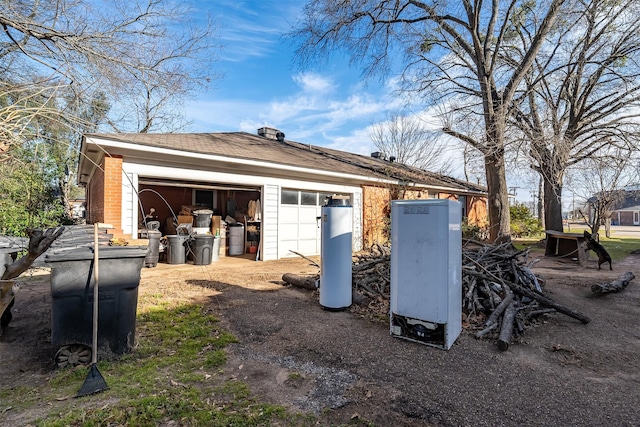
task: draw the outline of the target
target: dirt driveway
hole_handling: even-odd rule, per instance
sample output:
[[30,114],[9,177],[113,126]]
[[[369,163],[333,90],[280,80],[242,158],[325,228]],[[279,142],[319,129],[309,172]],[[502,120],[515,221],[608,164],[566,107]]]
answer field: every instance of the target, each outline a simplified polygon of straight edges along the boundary
[[[555,300],[589,315],[593,320],[586,325],[560,314],[549,315],[545,323],[531,329],[506,352],[499,352],[492,340],[477,340],[465,331],[449,351],[442,350],[390,337],[387,323],[364,320],[348,311],[330,312],[320,308],[316,292],[283,286],[282,273],[316,274],[317,269],[301,258],[272,262],[254,262],[244,259],[223,259],[209,266],[159,264],[157,268],[143,270],[140,292],[211,305],[226,327],[236,335],[239,343],[229,346],[226,375],[246,381],[260,400],[286,405],[296,410],[318,414],[321,425],[345,424],[357,417],[380,426],[542,426],[561,425],[584,426],[635,426],[640,424],[640,285],[638,278],[622,292],[594,298],[590,290],[591,284],[611,281],[628,270],[640,277],[640,255],[614,264],[614,271],[600,270],[592,262],[586,270],[573,263],[544,258],[533,270],[546,278],[546,292]],[[0,339],[0,380],[2,385],[15,384],[38,387],[51,373],[54,350],[50,344],[48,276],[44,274],[27,280],[18,294],[12,325]],[[20,425],[21,416],[10,412],[0,415],[0,425]]]

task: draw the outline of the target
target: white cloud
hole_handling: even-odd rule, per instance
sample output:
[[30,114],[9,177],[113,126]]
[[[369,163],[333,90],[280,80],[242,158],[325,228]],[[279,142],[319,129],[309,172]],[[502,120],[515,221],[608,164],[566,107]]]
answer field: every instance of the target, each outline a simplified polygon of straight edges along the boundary
[[303,92],[309,92],[317,94],[321,94],[332,91],[335,85],[334,81],[330,78],[316,73],[300,73],[292,76],[293,81],[301,88]]

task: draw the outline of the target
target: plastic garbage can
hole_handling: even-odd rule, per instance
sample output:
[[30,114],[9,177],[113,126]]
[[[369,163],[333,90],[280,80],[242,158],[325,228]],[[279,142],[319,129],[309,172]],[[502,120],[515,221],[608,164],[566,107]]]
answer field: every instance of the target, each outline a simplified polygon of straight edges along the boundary
[[193,261],[194,265],[207,265],[211,264],[212,260],[212,255],[214,240],[215,240],[214,236],[205,234],[201,234],[199,235],[194,235],[191,245],[191,249],[193,253]]
[[158,262],[159,256],[160,238],[161,240],[162,233],[159,231],[148,230],[146,233],[149,241],[149,253],[145,258],[144,267],[156,267]]
[[[98,351],[103,354],[121,354],[131,351],[135,344],[136,312],[141,269],[148,252],[148,247],[99,246]],[[79,345],[92,346],[94,286],[94,250],[90,247],[76,248],[58,250],[46,255],[45,260],[52,268],[50,279],[52,300],[51,319],[51,343],[56,346]]]
[[193,210],[194,220],[194,227],[204,227],[208,228],[211,224],[211,219],[214,211],[207,209],[199,209],[194,211]]
[[186,261],[186,252],[187,244],[189,237],[188,235],[166,235],[167,241],[167,264],[184,264]]

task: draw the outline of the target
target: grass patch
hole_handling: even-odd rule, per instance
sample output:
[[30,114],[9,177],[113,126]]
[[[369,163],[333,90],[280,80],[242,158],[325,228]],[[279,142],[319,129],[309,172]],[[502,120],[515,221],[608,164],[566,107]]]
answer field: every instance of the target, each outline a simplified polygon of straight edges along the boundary
[[617,261],[623,259],[629,255],[632,251],[640,249],[640,239],[621,237],[617,238],[612,234],[612,238],[600,237],[600,243],[603,245],[614,261]]
[[[616,237],[615,233],[611,233],[612,238],[605,238],[603,228],[599,233],[600,237],[599,241],[605,248],[612,258],[613,261],[619,261],[630,255],[634,251],[640,249],[640,239],[628,237]],[[544,246],[536,246],[540,240],[545,238],[544,234],[538,238],[528,238],[514,239],[512,244],[519,250],[523,250],[531,246],[532,250],[540,252],[540,254],[544,254]],[[571,233],[580,233],[587,228],[586,226],[581,228],[572,225],[571,229]],[[592,253],[591,255],[592,259],[594,256]],[[567,229],[565,232],[569,232]]]
[[313,425],[318,421],[315,417],[289,412],[284,407],[257,402],[251,396],[248,386],[244,382],[226,379],[222,375],[221,367],[226,361],[224,346],[236,341],[233,336],[220,328],[218,320],[202,306],[194,305],[169,306],[151,298],[152,305],[147,308],[141,300],[137,323],[138,346],[134,351],[115,360],[98,362],[98,367],[110,388],[102,393],[80,399],[72,399],[86,378],[88,371],[87,366],[62,370],[53,373],[49,382],[38,391],[38,396],[28,396],[33,390],[17,388],[0,391],[1,400],[16,408],[33,406],[38,402],[58,400],[46,416],[34,421],[33,425],[44,427],[81,426],[154,426],[173,422],[177,425],[198,426],[300,426]]

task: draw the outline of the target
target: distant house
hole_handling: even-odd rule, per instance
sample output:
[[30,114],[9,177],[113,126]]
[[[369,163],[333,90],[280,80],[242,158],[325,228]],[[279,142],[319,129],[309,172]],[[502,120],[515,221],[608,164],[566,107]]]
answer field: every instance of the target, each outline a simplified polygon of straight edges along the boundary
[[487,199],[485,187],[403,165],[376,153],[370,157],[287,140],[282,132],[271,128],[260,128],[257,135],[244,132],[185,134],[86,134],[83,139],[78,172],[78,183],[86,187],[86,218],[88,223],[103,222],[112,224],[118,232],[130,237],[137,237],[142,220],[152,209],[163,226],[185,205],[208,207],[223,218],[229,216],[251,222],[259,237],[259,259],[266,260],[292,256],[291,250],[307,255],[315,255],[320,253],[320,230],[318,218],[326,196],[334,194],[349,195],[353,208],[353,249],[359,250],[381,240],[388,225],[390,199],[452,198],[461,202],[464,216],[470,224],[487,225]]
[[625,197],[622,200],[616,207],[611,216],[613,225],[640,226],[640,191],[626,191]]

